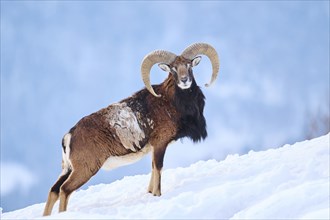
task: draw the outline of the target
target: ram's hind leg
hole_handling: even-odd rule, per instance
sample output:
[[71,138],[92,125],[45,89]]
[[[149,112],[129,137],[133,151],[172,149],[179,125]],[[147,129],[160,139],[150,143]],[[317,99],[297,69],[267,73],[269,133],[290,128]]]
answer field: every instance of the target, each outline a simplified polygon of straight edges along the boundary
[[50,190],[47,201],[45,207],[44,211],[43,216],[47,216],[51,214],[53,207],[55,203],[58,199],[59,198],[59,194],[60,188],[65,181],[66,181],[69,176],[71,172],[71,170],[68,170],[62,174]]
[[89,180],[98,170],[99,169],[95,169],[94,168],[95,172],[93,172],[87,168],[82,168],[80,169],[73,169],[72,173],[70,174],[68,178],[63,184],[60,188],[59,198],[60,200],[59,208],[59,212],[62,212],[67,210],[68,201],[71,194],[71,193],[79,188]]

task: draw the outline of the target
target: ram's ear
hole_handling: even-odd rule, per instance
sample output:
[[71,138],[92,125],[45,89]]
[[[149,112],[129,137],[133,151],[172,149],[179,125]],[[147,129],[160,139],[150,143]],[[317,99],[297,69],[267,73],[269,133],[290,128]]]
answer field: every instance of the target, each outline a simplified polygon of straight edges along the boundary
[[170,71],[171,73],[171,70],[169,66],[170,65],[168,65],[164,63],[159,63],[158,66],[164,71],[169,73]]
[[199,56],[195,57],[192,61],[192,67],[196,66],[200,63],[201,59],[201,56]]

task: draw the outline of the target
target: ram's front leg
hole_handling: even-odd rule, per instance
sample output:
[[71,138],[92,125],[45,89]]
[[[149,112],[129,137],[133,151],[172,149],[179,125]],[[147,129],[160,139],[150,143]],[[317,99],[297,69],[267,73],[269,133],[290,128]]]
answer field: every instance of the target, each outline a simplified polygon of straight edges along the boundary
[[148,188],[148,192],[151,193],[153,193],[154,183],[154,164],[152,161],[152,167],[151,176]]
[[153,194],[155,196],[160,196],[161,194],[161,173],[163,166],[163,161],[166,149],[166,145],[165,147],[159,148],[153,148],[152,163],[152,168],[151,177],[148,189],[148,192]]

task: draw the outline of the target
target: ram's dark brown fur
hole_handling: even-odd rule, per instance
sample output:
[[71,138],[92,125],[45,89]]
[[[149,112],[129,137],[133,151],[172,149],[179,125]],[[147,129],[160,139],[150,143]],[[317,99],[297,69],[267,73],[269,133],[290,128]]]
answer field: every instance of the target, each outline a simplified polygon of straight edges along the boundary
[[50,190],[43,215],[50,215],[55,202],[60,199],[59,211],[66,211],[69,197],[72,192],[80,187],[96,174],[101,167],[114,168],[125,163],[131,163],[152,150],[152,171],[148,191],[156,196],[161,196],[161,173],[165,151],[169,143],[181,138],[187,137],[196,142],[206,138],[206,123],[203,114],[205,97],[194,79],[192,71],[192,60],[178,56],[168,67],[175,69],[185,68],[191,80],[190,88],[183,89],[178,86],[179,74],[171,72],[163,83],[153,86],[154,91],[162,97],[156,97],[147,89],[143,89],[118,103],[113,104],[81,119],[64,137],[62,141],[63,152],[62,167],[62,173],[57,181]]

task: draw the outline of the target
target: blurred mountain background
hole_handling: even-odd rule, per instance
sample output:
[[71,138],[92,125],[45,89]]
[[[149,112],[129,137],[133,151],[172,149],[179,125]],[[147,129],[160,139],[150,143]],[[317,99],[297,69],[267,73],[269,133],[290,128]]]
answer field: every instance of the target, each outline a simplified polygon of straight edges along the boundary
[[[229,154],[237,153],[242,154],[252,149],[256,151],[319,136],[329,132],[329,1],[208,1],[204,2],[192,1],[121,2],[111,1],[1,1],[1,206],[5,212],[46,201],[49,189],[56,180],[61,171],[61,138],[80,118],[129,96],[144,87],[140,75],[140,64],[146,54],[156,49],[164,49],[178,54],[189,45],[196,42],[206,42],[214,46],[219,53],[221,66],[218,80],[209,89],[203,86],[211,78],[211,65],[206,56],[194,70],[196,81],[201,86],[206,98],[205,116],[207,121],[209,136],[205,142],[194,144],[187,139],[177,142],[169,147],[165,156],[164,169],[190,165],[199,160],[215,159],[222,160]],[[99,183],[109,183],[128,175],[150,173],[151,164],[149,156],[135,164],[108,172],[100,171],[84,188]],[[155,66],[152,70],[151,79],[154,84],[162,82],[168,75]]]

